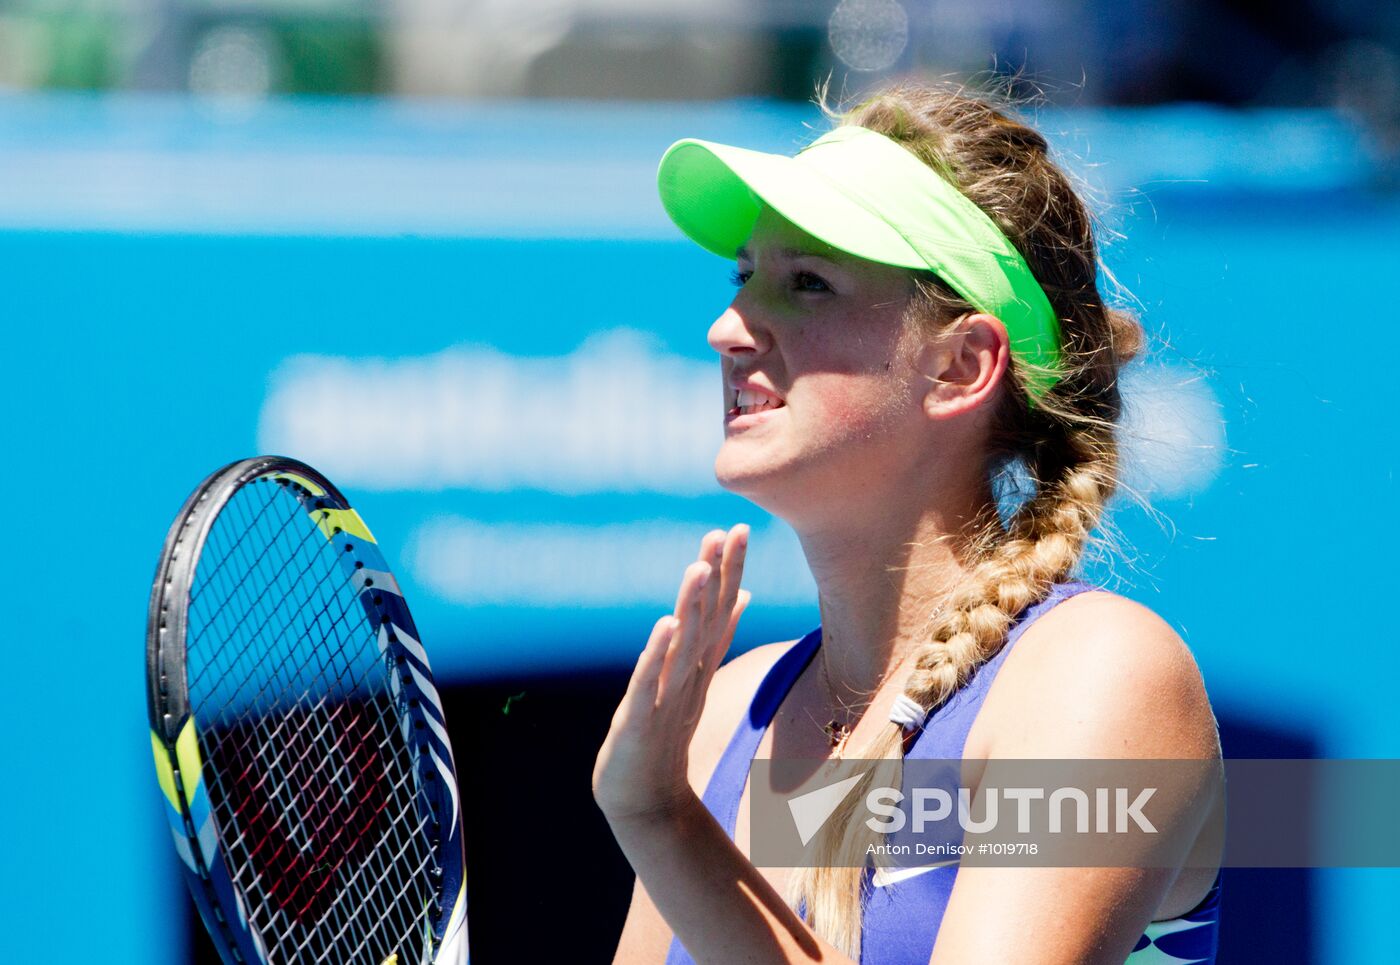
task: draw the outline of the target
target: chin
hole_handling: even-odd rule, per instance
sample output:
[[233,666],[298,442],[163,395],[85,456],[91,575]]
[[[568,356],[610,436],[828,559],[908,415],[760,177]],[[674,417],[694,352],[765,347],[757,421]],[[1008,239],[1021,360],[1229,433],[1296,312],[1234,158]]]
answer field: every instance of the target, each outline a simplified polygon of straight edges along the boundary
[[717,482],[724,490],[752,499],[766,491],[771,491],[782,477],[781,468],[770,464],[764,465],[760,461],[741,457],[735,458],[721,450],[714,463],[714,474]]
[[731,458],[722,451],[714,466],[716,482],[725,490],[747,500],[775,517],[786,520],[801,514],[801,504],[810,503],[815,497],[801,481],[792,466],[738,458]]
[[805,524],[824,526],[858,518],[870,509],[871,493],[888,490],[891,475],[901,469],[851,440],[832,445],[827,450],[778,459],[769,448],[755,446],[753,451],[733,440],[722,445],[713,466],[716,481],[721,488],[743,498],[795,528]]

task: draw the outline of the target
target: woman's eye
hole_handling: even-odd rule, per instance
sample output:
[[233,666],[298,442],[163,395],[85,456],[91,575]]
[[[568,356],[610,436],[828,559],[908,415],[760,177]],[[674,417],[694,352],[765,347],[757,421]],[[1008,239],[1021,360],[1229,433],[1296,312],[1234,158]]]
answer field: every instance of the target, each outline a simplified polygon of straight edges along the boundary
[[[814,292],[830,292],[830,287],[821,277],[806,271],[796,271],[791,274],[792,289],[797,291]],[[737,287],[743,287],[752,277],[753,271],[735,270],[730,273],[730,282]]]
[[810,272],[798,271],[793,274],[793,284],[795,289],[802,291],[825,292],[831,289],[822,278]]

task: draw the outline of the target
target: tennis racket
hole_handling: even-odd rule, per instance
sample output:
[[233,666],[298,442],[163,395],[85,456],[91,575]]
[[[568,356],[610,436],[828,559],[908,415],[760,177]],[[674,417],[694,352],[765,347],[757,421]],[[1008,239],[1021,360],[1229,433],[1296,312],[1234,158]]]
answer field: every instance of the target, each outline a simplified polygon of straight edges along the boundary
[[367,526],[332,484],[308,465],[270,455],[235,462],[209,476],[184,503],[166,538],[149,604],[147,674],[152,747],[169,825],[196,905],[224,961],[273,965],[297,962],[464,965],[468,960],[465,881],[459,794],[443,711],[426,656],[398,585]]

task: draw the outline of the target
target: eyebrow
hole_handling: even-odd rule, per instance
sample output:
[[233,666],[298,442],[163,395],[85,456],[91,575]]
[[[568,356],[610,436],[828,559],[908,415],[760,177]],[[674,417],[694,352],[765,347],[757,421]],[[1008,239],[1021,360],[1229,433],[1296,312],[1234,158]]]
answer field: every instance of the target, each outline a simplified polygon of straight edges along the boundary
[[[790,247],[778,248],[778,254],[788,258],[797,258],[801,257],[814,258],[824,261],[839,268],[842,263],[834,258],[812,250]],[[736,257],[742,259],[751,259],[751,253],[747,245],[737,248]]]

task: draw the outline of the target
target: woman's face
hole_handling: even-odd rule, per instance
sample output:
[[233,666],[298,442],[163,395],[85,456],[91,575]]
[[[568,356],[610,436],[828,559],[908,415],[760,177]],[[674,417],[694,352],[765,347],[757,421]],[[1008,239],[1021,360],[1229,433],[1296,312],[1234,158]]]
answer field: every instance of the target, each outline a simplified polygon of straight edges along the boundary
[[[904,315],[914,288],[908,271],[859,259],[817,241],[765,206],[748,243],[739,255],[735,280],[741,286],[731,305],[711,326],[707,340],[721,354],[725,389],[725,438],[714,465],[719,483],[790,521],[818,505],[839,506],[841,494],[872,499],[895,489],[929,441],[920,403],[928,384],[913,375]],[[752,406],[738,407],[735,402],[773,404],[768,395],[735,392],[747,382],[776,396],[777,405],[749,415]]]

